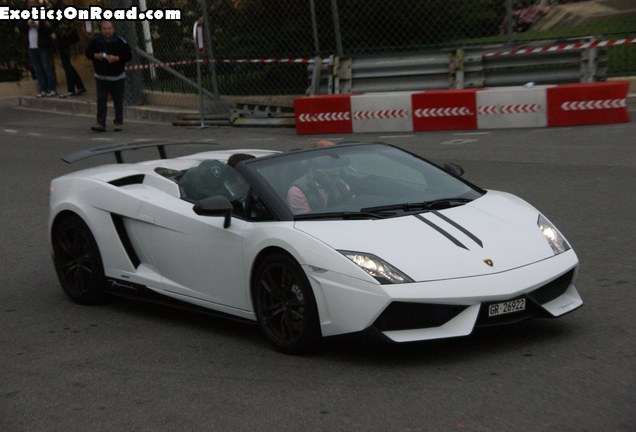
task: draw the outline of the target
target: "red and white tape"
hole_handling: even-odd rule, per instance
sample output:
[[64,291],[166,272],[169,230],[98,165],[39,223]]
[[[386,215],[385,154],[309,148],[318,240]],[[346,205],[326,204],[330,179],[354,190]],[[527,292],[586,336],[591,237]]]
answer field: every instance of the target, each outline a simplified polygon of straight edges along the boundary
[[[215,63],[234,64],[308,64],[315,63],[315,58],[286,58],[280,59],[274,58],[272,59],[228,59],[214,60]],[[198,60],[186,60],[180,61],[131,65],[125,67],[126,70],[133,71],[144,70],[154,68],[181,66],[196,64]],[[204,65],[210,63],[210,60],[206,59],[202,59],[201,61]],[[330,59],[321,59],[322,63],[326,63]]]
[[482,57],[493,57],[517,55],[528,54],[534,54],[550,52],[555,52],[584,49],[600,47],[606,47],[631,44],[636,42],[636,38],[626,38],[622,39],[616,39],[601,41],[582,42],[556,45],[544,47],[528,48],[524,48],[512,50],[505,50],[485,53]]

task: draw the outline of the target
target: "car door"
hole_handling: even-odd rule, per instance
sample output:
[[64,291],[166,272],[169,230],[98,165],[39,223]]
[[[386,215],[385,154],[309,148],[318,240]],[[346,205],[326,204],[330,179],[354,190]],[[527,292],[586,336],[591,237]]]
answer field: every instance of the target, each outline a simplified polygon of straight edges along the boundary
[[149,265],[158,273],[162,275],[162,285],[165,290],[183,296],[243,310],[251,310],[243,252],[244,233],[248,222],[232,217],[232,224],[224,229],[224,217],[201,216],[194,213],[192,203],[176,198],[168,203],[148,200],[141,204],[137,219],[142,222],[135,225],[135,235],[140,241]]

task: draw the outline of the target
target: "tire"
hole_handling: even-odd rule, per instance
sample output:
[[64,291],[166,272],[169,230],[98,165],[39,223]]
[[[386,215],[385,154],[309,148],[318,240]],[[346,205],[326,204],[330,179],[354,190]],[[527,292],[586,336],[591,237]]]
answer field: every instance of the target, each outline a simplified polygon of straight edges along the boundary
[[91,305],[102,303],[105,297],[103,290],[105,279],[101,256],[96,242],[89,228],[80,217],[74,215],[66,217],[54,226],[52,237],[53,257],[56,273],[64,291],[73,301],[80,304]]
[[252,292],[255,311],[261,328],[265,335],[277,350],[289,354],[300,354],[318,350],[321,339],[321,334],[317,309],[315,298],[310,284],[303,270],[295,260],[285,253],[278,252],[270,255],[259,265],[255,275]]

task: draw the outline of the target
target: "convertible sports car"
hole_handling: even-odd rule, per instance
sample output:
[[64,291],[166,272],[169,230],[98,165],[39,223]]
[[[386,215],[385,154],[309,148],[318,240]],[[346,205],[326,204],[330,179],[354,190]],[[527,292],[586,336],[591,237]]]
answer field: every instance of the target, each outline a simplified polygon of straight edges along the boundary
[[[210,151],[167,160],[164,145],[147,143],[79,152],[66,158],[67,163],[97,154],[114,153],[120,163],[81,170],[55,179],[51,183],[49,228],[53,260],[62,287],[71,299],[82,304],[99,304],[107,293],[175,303],[257,322],[275,349],[292,354],[316,349],[322,337],[371,330],[396,343],[468,335],[477,327],[511,323],[532,317],[559,317],[583,305],[574,283],[579,260],[564,237],[538,210],[514,195],[479,188],[452,172],[396,147],[383,144],[355,143],[286,152],[256,150]],[[122,163],[122,151],[155,145],[163,158],[132,164]],[[230,156],[240,152],[245,159],[235,165],[227,163]]]

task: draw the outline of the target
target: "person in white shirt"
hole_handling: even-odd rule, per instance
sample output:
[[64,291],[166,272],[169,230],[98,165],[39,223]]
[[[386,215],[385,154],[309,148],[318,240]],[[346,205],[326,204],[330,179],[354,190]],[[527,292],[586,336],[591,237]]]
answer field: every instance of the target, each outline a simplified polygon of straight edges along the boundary
[[[52,61],[51,52],[53,41],[51,35],[53,28],[49,21],[22,20],[18,25],[20,30],[25,34],[30,62],[38,82],[39,90],[38,97],[49,97],[56,96],[57,81]],[[27,0],[27,8],[31,8],[40,6],[36,0]]]

